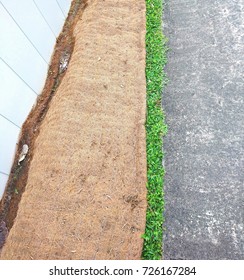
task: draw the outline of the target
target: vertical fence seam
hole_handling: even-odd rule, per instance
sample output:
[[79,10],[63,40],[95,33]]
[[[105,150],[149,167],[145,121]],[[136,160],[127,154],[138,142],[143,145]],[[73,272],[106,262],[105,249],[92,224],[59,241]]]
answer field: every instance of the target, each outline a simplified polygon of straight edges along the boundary
[[60,5],[58,1],[56,0],[56,2],[60,9],[64,17],[65,20],[65,14]]
[[14,125],[20,129],[22,128],[14,122],[12,121],[11,120],[0,113],[0,116],[6,120]]
[[56,36],[53,30],[50,25],[41,11],[35,1],[36,0],[33,0],[34,4],[36,7],[38,11],[48,26],[50,30],[56,39]]
[[2,171],[0,171],[0,174],[8,176],[11,174],[8,174]]
[[14,72],[17,77],[23,82],[24,82],[24,84],[28,86],[29,89],[38,96],[38,94],[24,79],[10,66],[1,56],[0,59],[12,72]]
[[48,63],[36,47],[29,38],[17,22],[14,18],[9,12],[5,6],[4,6],[2,2],[0,2],[0,3],[8,14],[18,27],[26,38],[31,44],[37,52],[39,55],[44,61],[48,66]]

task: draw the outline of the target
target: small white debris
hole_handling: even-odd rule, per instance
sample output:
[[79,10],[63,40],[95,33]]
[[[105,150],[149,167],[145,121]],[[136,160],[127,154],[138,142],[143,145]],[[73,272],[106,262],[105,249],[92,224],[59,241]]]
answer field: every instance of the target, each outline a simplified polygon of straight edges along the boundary
[[60,59],[59,68],[59,72],[60,74],[67,70],[69,62],[71,56],[69,52],[67,52],[67,51],[63,53]]
[[101,61],[101,57],[98,57],[98,61]]
[[19,165],[25,158],[28,152],[29,148],[27,144],[24,144],[22,148],[22,150],[19,157],[18,164]]
[[124,85],[120,85],[121,88],[124,88]]

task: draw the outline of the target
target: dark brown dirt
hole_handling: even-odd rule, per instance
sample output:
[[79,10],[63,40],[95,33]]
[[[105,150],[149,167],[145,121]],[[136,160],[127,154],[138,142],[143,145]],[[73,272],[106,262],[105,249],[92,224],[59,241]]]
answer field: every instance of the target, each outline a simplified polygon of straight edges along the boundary
[[6,239],[8,234],[8,230],[4,221],[1,221],[0,224],[0,248],[2,247]]

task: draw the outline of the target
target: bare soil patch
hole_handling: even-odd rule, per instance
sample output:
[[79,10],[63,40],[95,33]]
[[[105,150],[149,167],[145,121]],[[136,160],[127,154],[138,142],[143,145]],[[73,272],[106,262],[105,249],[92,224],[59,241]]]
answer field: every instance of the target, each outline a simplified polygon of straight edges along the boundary
[[[59,38],[49,71],[49,75],[43,92],[23,128],[18,150],[6,193],[2,202],[1,221],[5,221],[10,231],[1,254],[1,259],[140,259],[143,241],[141,237],[145,228],[146,198],[146,167],[145,136],[146,96],[145,67],[145,4],[143,0],[135,1],[126,0],[116,1],[109,0],[103,1],[90,0],[73,2],[70,14],[63,31]],[[17,161],[23,144],[28,144],[30,152],[24,162],[18,166]],[[60,70],[60,61],[71,54],[68,70]]]

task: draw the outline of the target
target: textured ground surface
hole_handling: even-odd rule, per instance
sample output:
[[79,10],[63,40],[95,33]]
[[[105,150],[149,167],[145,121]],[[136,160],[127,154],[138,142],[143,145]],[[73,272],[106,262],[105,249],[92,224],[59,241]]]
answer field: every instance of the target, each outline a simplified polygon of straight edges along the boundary
[[146,87],[145,80],[145,0],[135,1],[126,0],[116,1],[111,0],[101,1],[87,1],[87,6],[74,31],[75,42],[74,49],[68,68],[40,128],[40,132],[35,142],[33,156],[30,166],[26,187],[21,199],[17,215],[1,253],[1,259],[140,259],[143,241],[141,236],[145,228],[146,198],[146,163],[145,140]]
[[204,1],[196,0],[167,0],[165,10],[165,32],[169,39],[170,50],[167,71],[170,81],[164,94],[164,109],[166,110],[169,132],[165,140],[166,162],[166,180],[165,184],[166,216],[164,243],[164,259],[244,259],[244,227],[243,223],[244,211],[243,167],[244,155],[243,144],[244,122],[244,110],[243,106],[244,88],[243,72],[244,66],[244,4],[242,0],[208,0]]

